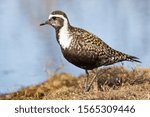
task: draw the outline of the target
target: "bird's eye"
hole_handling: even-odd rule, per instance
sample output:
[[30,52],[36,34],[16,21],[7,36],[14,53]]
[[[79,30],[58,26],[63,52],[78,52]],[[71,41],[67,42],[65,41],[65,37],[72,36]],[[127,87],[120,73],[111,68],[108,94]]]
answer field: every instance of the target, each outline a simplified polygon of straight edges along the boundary
[[56,17],[52,17],[53,20],[56,20]]

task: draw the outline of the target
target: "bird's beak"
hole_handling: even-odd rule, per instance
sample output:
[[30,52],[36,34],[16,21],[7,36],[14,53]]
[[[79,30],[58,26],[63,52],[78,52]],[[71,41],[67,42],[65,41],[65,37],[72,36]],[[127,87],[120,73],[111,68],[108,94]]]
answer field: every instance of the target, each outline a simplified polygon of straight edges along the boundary
[[40,26],[47,25],[48,23],[48,21],[45,22],[40,24]]

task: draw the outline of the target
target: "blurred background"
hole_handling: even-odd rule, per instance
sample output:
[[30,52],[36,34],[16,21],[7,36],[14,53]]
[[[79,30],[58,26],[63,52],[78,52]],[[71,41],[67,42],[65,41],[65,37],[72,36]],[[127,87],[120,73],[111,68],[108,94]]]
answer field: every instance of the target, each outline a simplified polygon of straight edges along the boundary
[[[58,43],[56,42],[55,31],[53,28],[48,26],[40,27],[39,24],[45,21],[48,17],[51,12],[55,10],[61,10],[65,12],[69,18],[71,24],[75,26],[83,28],[91,32],[100,37],[108,44],[115,49],[119,50],[126,53],[139,57],[142,62],[141,67],[150,67],[150,0],[83,0],[1,0],[0,3],[0,46],[0,94],[7,93],[11,92],[23,87],[40,83],[44,81],[49,77],[55,73],[62,72],[70,73],[76,76],[78,76],[85,71],[72,65],[65,60],[62,55]],[[136,66],[136,65],[125,62],[125,66],[130,68]]]

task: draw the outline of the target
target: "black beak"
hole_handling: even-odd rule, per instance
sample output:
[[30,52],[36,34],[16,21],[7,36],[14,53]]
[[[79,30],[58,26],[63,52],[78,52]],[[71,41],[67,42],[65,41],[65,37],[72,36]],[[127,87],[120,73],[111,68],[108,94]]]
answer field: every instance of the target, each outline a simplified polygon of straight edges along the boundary
[[47,25],[48,23],[48,21],[45,22],[40,24],[40,26]]

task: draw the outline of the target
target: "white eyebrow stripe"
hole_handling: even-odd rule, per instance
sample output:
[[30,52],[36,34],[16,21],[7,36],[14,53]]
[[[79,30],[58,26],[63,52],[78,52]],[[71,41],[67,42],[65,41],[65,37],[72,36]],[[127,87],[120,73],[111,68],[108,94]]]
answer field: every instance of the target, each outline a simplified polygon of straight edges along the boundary
[[50,14],[48,18],[49,19],[51,19],[53,17],[59,17],[65,20],[67,19],[62,15],[54,15]]

